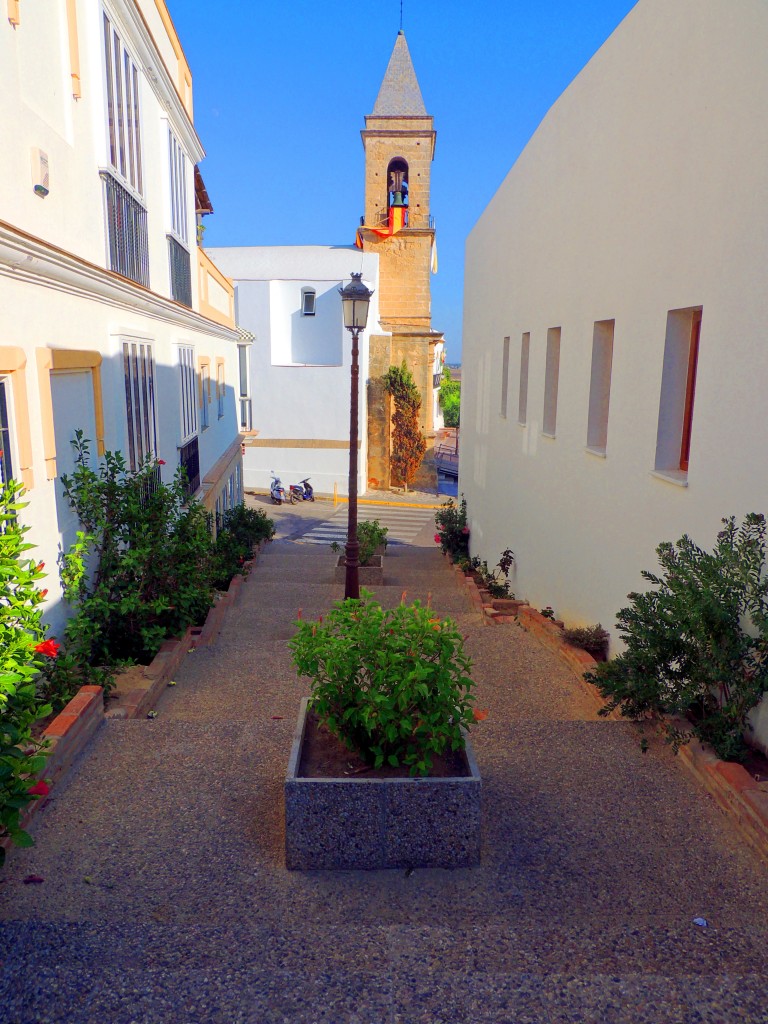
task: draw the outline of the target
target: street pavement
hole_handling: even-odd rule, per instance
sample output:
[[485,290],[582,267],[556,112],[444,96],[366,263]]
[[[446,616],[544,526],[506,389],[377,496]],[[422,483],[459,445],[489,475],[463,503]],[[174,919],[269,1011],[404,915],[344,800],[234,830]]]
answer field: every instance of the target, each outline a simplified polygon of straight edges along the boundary
[[[560,661],[515,624],[489,626],[467,600],[465,587],[433,543],[395,545],[385,558],[385,583],[375,594],[387,606],[418,598],[457,621],[473,660],[478,706],[489,714],[472,732],[483,781],[483,847],[480,867],[456,870],[288,872],[284,865],[283,785],[300,699],[309,691],[293,670],[287,645],[297,617],[316,618],[342,596],[331,549],[282,537],[264,549],[213,645],[190,653],[149,720],[109,720],[34,824],[35,848],[12,851],[0,884],[0,1018],[6,1024],[767,1024],[768,872],[658,738],[642,753],[634,725],[600,718]],[[315,528],[327,508],[302,509],[304,522]]]

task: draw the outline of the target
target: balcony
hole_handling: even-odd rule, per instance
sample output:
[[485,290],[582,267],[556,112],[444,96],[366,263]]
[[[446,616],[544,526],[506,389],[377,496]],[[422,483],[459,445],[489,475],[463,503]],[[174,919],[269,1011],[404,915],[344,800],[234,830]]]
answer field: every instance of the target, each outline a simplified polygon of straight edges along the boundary
[[200,486],[200,475],[199,452],[198,438],[194,437],[186,444],[179,449],[179,462],[180,466],[185,472],[185,491],[188,496],[194,495]]
[[109,266],[111,270],[144,286],[149,287],[149,267],[147,211],[137,199],[107,171],[101,171],[100,176],[104,182],[109,250]]
[[190,257],[189,251],[171,235],[167,235],[169,257],[170,289],[172,298],[190,308],[192,307],[191,270]]

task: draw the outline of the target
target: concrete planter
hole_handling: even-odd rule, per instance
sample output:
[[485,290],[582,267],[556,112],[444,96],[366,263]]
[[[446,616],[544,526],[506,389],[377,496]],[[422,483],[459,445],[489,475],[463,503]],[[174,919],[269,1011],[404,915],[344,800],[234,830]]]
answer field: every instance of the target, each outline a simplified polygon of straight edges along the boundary
[[[379,586],[383,585],[383,555],[373,555],[369,564],[365,566],[359,566],[358,572],[360,585],[365,586]],[[346,564],[345,555],[340,555],[335,570],[335,583],[344,584],[346,575]]]
[[434,867],[452,868],[476,866],[480,861],[481,835],[481,778],[468,737],[466,741],[465,754],[469,774],[465,777],[384,779],[355,777],[331,779],[299,777],[299,769],[306,722],[307,698],[302,701],[285,784],[286,867],[293,870]]

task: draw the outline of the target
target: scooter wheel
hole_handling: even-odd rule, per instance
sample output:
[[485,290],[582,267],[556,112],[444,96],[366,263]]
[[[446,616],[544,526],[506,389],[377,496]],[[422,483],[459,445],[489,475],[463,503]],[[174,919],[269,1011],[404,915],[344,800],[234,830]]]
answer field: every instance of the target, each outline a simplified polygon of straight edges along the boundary
[[295,493],[292,492],[290,496],[290,500],[291,504],[295,504],[297,502],[297,498],[295,494]]

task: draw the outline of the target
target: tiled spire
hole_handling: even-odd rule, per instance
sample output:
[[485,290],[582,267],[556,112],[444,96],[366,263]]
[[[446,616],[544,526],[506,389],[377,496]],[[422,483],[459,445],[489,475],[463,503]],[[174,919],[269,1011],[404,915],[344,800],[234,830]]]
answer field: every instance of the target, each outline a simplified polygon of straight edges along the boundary
[[395,44],[373,111],[373,117],[428,116],[414,69],[404,33],[401,29],[398,33]]

